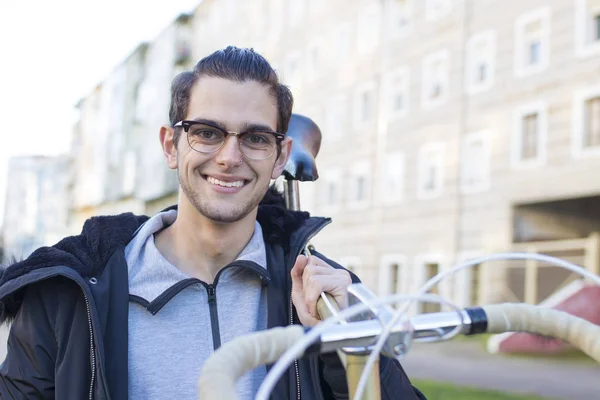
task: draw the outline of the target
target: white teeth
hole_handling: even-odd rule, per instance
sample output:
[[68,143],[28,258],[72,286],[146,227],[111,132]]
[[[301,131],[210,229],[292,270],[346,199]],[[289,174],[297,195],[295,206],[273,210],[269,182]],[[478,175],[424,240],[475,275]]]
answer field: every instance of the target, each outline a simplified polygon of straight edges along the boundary
[[226,182],[218,180],[212,177],[208,176],[207,179],[209,183],[225,187],[242,187],[244,183],[244,180],[232,182]]

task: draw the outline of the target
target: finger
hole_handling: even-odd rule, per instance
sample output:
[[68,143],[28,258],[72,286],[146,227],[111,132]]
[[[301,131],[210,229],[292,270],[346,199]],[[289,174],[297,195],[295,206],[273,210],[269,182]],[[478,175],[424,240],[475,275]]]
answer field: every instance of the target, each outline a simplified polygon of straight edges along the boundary
[[313,317],[310,313],[306,304],[303,292],[297,292],[296,296],[292,296],[293,303],[297,314],[300,321],[304,326],[313,326],[317,324],[319,320]]
[[320,265],[324,267],[334,268],[332,266],[328,264],[317,256],[310,256],[310,263],[316,265]]
[[305,268],[307,264],[308,258],[303,255],[299,255],[296,260],[295,264],[291,270],[292,284],[295,285],[302,285],[303,281],[303,276]]
[[316,304],[322,292],[325,292],[331,294],[342,308],[346,307],[348,301],[347,296],[347,288],[352,282],[348,273],[344,271],[340,271],[343,273],[337,273],[333,275],[313,275],[307,279],[304,288],[304,296],[306,303],[311,315],[316,316]]
[[318,274],[327,274],[331,273],[336,270],[317,257],[313,256],[308,256],[306,264],[304,268],[303,278],[306,279],[307,275]]
[[316,307],[318,299],[319,299],[323,291],[324,284],[323,280],[326,279],[324,276],[315,275],[310,278],[307,283],[304,287],[304,297],[307,309],[310,315],[316,318],[320,318]]
[[304,269],[304,272],[302,277],[303,285],[307,285],[309,280],[311,276],[319,275],[328,276],[339,276],[345,278],[351,279],[347,271],[334,268],[330,266],[324,266],[311,264],[307,264]]
[[308,263],[313,265],[317,265],[330,268],[333,268],[323,260],[317,256],[311,255],[309,258]]

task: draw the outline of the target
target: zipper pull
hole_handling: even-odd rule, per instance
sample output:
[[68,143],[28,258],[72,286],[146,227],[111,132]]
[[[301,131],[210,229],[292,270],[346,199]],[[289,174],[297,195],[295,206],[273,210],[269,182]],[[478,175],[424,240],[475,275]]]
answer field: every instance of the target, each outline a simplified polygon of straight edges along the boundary
[[207,288],[208,296],[208,301],[211,302],[215,302],[216,300],[216,289],[214,285],[213,284],[209,284]]

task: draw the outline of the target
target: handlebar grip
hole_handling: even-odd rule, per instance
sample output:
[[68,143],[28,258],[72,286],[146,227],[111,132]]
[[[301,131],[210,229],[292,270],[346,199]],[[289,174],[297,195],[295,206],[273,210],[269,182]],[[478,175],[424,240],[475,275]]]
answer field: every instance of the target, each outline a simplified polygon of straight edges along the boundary
[[487,315],[488,323],[487,332],[492,333],[517,332],[528,332],[561,339],[576,347],[595,360],[600,363],[600,327],[586,320],[561,311],[525,304],[504,303],[484,306],[482,307]]
[[305,329],[297,324],[283,328],[274,328],[267,331],[261,331],[234,339],[220,347],[203,365],[198,383],[199,387],[199,399],[237,399],[236,380],[249,371],[259,366],[275,362],[287,350],[305,334]]

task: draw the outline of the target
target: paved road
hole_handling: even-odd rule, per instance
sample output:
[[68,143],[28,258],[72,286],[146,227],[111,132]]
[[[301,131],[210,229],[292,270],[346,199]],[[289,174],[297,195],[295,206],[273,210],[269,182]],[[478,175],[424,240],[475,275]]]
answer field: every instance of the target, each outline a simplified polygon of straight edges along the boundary
[[519,393],[529,393],[553,399],[583,400],[600,399],[600,365],[596,364],[576,361],[555,361],[537,358],[508,357],[488,354],[482,347],[481,342],[463,341],[450,341],[452,342],[416,345],[402,363],[409,377],[451,382],[461,385]]

